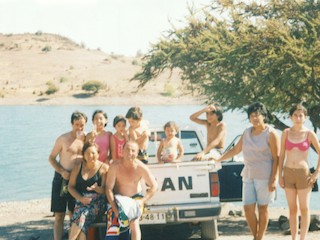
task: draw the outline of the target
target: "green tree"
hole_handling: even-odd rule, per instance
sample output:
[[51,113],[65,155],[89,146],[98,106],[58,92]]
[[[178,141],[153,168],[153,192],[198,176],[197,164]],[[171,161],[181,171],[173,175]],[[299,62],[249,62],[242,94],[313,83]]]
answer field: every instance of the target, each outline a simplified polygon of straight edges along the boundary
[[101,82],[96,80],[92,80],[87,82],[82,85],[82,90],[89,91],[87,92],[92,92],[93,94],[97,94],[99,91],[100,90],[105,88],[104,84]]
[[154,45],[144,59],[141,72],[137,73],[132,80],[139,80],[140,88],[160,74],[166,69],[180,68],[182,79],[189,90],[208,97],[210,103],[216,101],[230,109],[242,109],[254,101],[260,101],[266,104],[270,112],[271,119],[277,128],[281,129],[285,127],[279,116],[287,113],[293,103],[304,102],[309,112],[310,118],[315,130],[320,127],[320,10],[320,3],[313,0],[274,0],[245,3],[229,0],[218,0],[210,6],[200,10],[190,9],[190,15],[186,19],[187,25],[183,28],[177,29],[173,27],[164,38]]

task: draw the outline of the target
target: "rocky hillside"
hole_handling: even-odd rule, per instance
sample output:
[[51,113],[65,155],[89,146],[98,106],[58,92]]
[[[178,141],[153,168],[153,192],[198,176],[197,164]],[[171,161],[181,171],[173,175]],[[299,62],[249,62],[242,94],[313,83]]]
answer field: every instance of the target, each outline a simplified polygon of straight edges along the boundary
[[[0,81],[1,85],[0,94],[0,104],[12,104],[17,103],[26,104],[30,104],[42,102],[52,103],[60,98],[83,99],[98,98],[119,98],[141,97],[145,98],[149,96],[153,98],[168,99],[168,96],[178,98],[183,95],[181,83],[178,72],[171,75],[168,72],[149,84],[143,89],[137,91],[138,82],[131,82],[129,81],[140,69],[141,58],[137,57],[127,57],[114,54],[107,54],[99,50],[90,50],[62,36],[39,32],[32,34],[0,35]],[[86,91],[82,90],[82,85],[87,82],[94,80],[103,83],[103,89],[98,92],[95,96],[88,95]],[[54,93],[49,94],[48,89],[54,88]]]

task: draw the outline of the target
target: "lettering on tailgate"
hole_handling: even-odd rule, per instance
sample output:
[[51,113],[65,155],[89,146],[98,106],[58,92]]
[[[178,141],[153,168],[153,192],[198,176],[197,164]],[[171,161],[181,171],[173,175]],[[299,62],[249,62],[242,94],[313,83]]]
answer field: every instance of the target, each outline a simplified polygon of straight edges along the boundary
[[[178,177],[178,190],[183,190],[183,186],[185,189],[186,190],[192,190],[193,188],[192,180],[192,176],[187,176],[189,177]],[[161,190],[162,191],[170,190],[172,191],[176,191],[176,187],[175,187],[173,182],[171,178],[169,177],[166,178],[165,177],[162,185]]]

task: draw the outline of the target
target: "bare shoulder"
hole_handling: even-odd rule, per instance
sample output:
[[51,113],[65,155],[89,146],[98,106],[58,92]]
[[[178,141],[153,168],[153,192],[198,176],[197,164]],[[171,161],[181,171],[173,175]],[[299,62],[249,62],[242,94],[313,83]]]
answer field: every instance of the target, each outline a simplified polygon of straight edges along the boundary
[[278,136],[278,134],[275,128],[271,127],[270,130],[270,136],[273,137],[277,138]]
[[139,170],[144,171],[149,171],[149,170],[148,166],[144,163],[137,159],[136,160],[137,166]]
[[100,169],[100,173],[103,174],[107,173],[109,169],[109,166],[107,164],[103,163],[102,164]]
[[65,133],[59,136],[58,139],[58,140],[62,140],[70,138],[71,134],[72,133],[68,132],[66,133]]
[[311,130],[308,130],[309,139],[313,139],[317,140],[318,138],[315,132]]
[[56,139],[56,143],[58,144],[62,144],[61,145],[67,142],[71,137],[71,133],[70,132],[66,132],[68,133],[65,133],[61,135]]
[[287,135],[290,129],[291,128],[286,128],[282,130],[281,135],[283,136]]
[[113,167],[111,168],[115,168],[119,167],[120,163],[121,165],[121,161],[117,160],[116,160],[112,161],[112,163],[110,164],[110,168]]
[[217,124],[217,128],[221,129],[225,129],[226,128],[226,124],[224,122],[220,122]]
[[290,128],[286,128],[281,132],[286,133],[291,130],[290,129]]
[[120,161],[119,160],[115,160],[114,162],[113,160],[108,169],[109,173],[111,171],[117,171],[117,169],[118,169],[120,165]]

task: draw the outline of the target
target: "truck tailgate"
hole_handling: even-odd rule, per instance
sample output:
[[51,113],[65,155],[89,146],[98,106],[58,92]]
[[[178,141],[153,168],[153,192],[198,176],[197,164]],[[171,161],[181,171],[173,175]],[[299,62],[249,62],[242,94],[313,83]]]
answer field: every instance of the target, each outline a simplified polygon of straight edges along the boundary
[[197,161],[195,162],[167,163],[165,164],[152,164],[148,165],[158,183],[158,192],[148,201],[147,205],[152,207],[152,205],[193,203],[219,201],[218,197],[211,197],[210,190],[210,185],[209,172],[215,172],[219,169],[213,161]]

